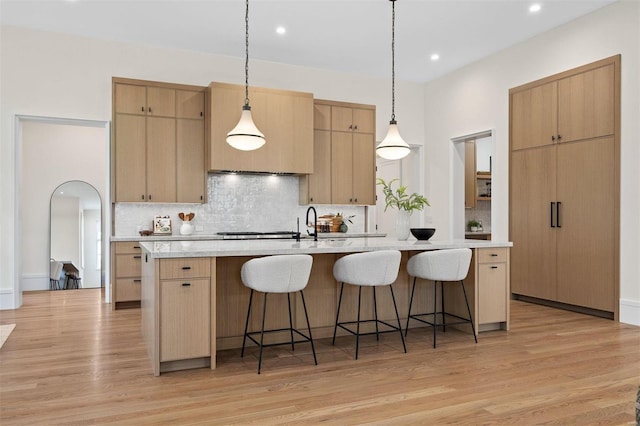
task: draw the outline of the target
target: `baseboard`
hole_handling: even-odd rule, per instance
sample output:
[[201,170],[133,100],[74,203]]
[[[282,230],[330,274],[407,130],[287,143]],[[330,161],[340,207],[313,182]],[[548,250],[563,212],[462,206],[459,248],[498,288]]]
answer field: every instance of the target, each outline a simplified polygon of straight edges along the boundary
[[10,289],[0,290],[0,310],[7,310],[16,309],[14,297],[14,291]]
[[621,299],[619,307],[619,319],[621,323],[632,324],[630,325],[640,326],[640,302],[628,299]]
[[49,290],[50,283],[48,274],[23,274],[21,281],[21,291],[34,291]]

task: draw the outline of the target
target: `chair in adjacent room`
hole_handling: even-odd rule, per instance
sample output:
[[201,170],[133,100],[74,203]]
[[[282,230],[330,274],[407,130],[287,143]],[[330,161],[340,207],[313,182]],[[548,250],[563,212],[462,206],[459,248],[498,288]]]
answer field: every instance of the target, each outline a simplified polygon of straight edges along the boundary
[[[406,348],[392,286],[397,278],[402,254],[396,250],[383,250],[378,251],[350,254],[339,259],[334,263],[333,273],[336,280],[341,283],[340,294],[333,336],[333,344],[335,344],[336,334],[338,327],[350,333],[355,335],[355,359],[358,360],[359,344],[359,337],[365,335],[375,335],[378,341],[380,333],[399,332],[405,354]],[[358,296],[357,321],[351,321],[339,322],[344,288],[345,284],[358,286]],[[380,286],[389,286],[397,323],[397,327],[378,318],[376,290]],[[361,313],[362,287],[371,287],[373,295],[374,319],[361,320]],[[375,323],[375,331],[360,333],[360,323]],[[355,331],[348,327],[354,324],[357,326]],[[383,325],[387,328],[381,331],[378,325]]]
[[50,261],[50,290],[59,290],[62,288],[60,282],[61,272],[62,274],[63,263],[52,259]]
[[65,272],[66,277],[64,287],[65,290],[70,289],[79,289],[81,281],[80,272],[72,263],[64,263],[63,268]]
[[[311,255],[278,255],[252,259],[244,263],[241,270],[241,278],[244,285],[251,289],[245,327],[241,357],[244,355],[246,340],[250,340],[259,346],[258,375],[261,371],[263,348],[273,346],[286,345],[290,344],[293,351],[296,343],[310,342],[315,365],[318,365],[303,290],[307,285],[312,267],[313,259]],[[289,328],[265,330],[265,323],[267,304],[267,296],[272,293],[286,293],[287,297],[289,317]],[[293,327],[290,293],[300,292],[308,331],[308,336]],[[260,331],[248,332],[253,297],[255,291],[264,293],[261,327]],[[283,332],[288,330],[290,337],[290,341],[266,344],[264,340],[265,333]],[[302,340],[294,340],[294,333],[302,338]],[[259,341],[255,339],[253,335],[260,335]]]
[[[446,326],[470,323],[472,334],[477,344],[477,338],[474,325],[464,284],[464,280],[468,273],[472,255],[471,249],[466,248],[461,249],[449,249],[423,252],[412,256],[407,263],[407,270],[409,275],[414,277],[409,306],[405,335],[408,333],[409,321],[413,319],[432,326],[433,330],[433,347],[436,348],[436,332],[438,326],[442,326],[443,332],[446,331]],[[415,292],[417,278],[434,281],[434,305],[433,312],[420,314],[410,314]],[[457,283],[461,285],[468,314],[468,318],[445,312],[445,295],[444,288],[445,284]],[[440,282],[441,304],[441,310],[437,311],[437,294],[438,282]],[[432,322],[422,318],[426,316],[432,316]],[[453,318],[453,322],[446,322],[447,317]],[[436,318],[441,315],[441,322]]]

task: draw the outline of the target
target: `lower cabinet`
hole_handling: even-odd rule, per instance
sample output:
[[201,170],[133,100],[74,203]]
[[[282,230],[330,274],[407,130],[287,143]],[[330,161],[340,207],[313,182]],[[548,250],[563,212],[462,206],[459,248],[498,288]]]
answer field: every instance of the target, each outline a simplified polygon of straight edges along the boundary
[[112,289],[113,295],[113,309],[117,309],[129,307],[139,307],[141,296],[141,251],[139,242],[118,242],[112,243],[112,269],[113,285]]
[[486,331],[488,324],[499,324],[500,328],[508,329],[510,293],[509,278],[509,249],[505,248],[485,248],[477,250],[476,272],[477,278],[476,282],[478,287],[478,316],[477,314],[478,327],[480,331]]

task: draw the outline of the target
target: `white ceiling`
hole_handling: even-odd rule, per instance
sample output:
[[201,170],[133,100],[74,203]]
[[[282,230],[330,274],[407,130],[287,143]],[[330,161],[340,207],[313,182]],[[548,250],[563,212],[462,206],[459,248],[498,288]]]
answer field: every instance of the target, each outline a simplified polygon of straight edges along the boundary
[[[536,14],[529,13],[528,8],[534,1],[512,0],[397,0],[396,5],[396,74],[398,79],[420,82],[431,80],[493,53],[605,6],[615,0],[541,0],[542,10]],[[74,1],[0,0],[0,19],[3,24],[115,40],[240,57],[244,57],[244,1],[240,0],[80,0]],[[391,2],[384,0],[250,0],[250,58],[345,72],[384,77],[391,76]],[[286,35],[276,34],[275,29],[279,24],[287,28]],[[441,56],[439,62],[432,62],[429,57],[436,52]]]

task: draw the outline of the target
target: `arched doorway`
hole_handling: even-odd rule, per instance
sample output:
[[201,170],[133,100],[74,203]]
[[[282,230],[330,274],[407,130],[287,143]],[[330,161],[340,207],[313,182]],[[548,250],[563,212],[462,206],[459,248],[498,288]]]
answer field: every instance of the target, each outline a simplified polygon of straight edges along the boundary
[[63,183],[54,190],[50,199],[50,262],[63,262],[63,268],[62,275],[57,277],[59,282],[49,289],[95,288],[103,286],[102,273],[103,266],[102,255],[102,201],[96,188],[86,182],[77,180]]

